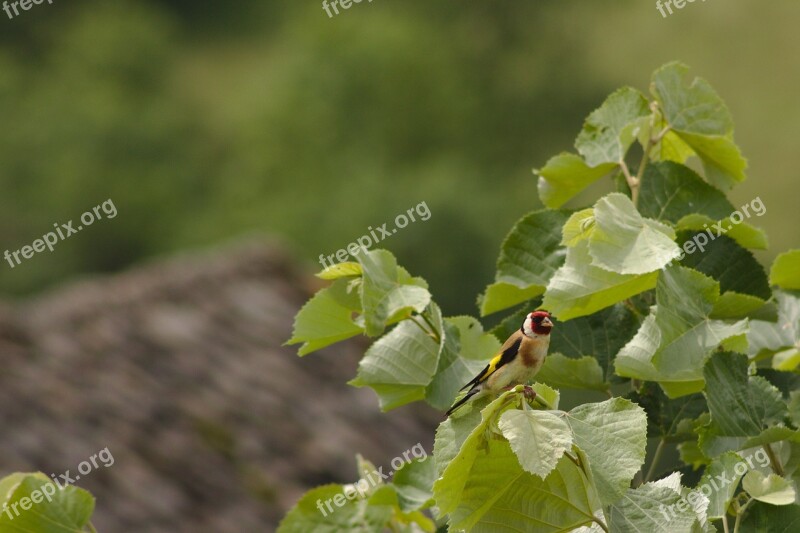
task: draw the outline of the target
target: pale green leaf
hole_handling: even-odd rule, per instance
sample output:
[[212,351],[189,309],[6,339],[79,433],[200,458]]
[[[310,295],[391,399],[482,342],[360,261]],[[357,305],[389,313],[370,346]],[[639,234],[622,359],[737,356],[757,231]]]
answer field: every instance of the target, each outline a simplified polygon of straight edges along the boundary
[[95,506],[95,500],[90,493],[75,486],[66,486],[62,489],[43,473],[18,473],[3,479],[0,483],[2,490],[0,494],[0,503],[6,510],[0,514],[0,531],[10,532],[63,533],[84,531],[92,516]]
[[508,410],[501,415],[498,426],[502,433],[506,438],[524,470],[545,479],[556,466],[565,451],[572,448],[572,434],[568,425],[562,418],[551,412],[535,410]]
[[750,329],[748,333],[749,351],[751,358],[760,359],[781,354],[774,366],[778,366],[783,370],[794,370],[791,366],[797,357],[796,353],[800,348],[800,297],[793,293],[782,291],[775,291],[775,297],[778,304],[778,317],[777,322],[754,320],[750,321]]
[[723,321],[710,319],[709,315],[719,296],[719,283],[696,271],[683,267],[671,266],[662,273],[656,289],[656,306],[654,311],[647,317],[636,335],[617,355],[615,366],[617,375],[659,382],[671,398],[700,391],[703,385],[703,366],[709,354],[717,347],[738,339],[743,339],[747,328],[747,320],[729,324]]
[[560,320],[564,321],[596,312],[654,287],[659,273],[653,272],[643,275],[626,275],[608,271],[592,265],[592,258],[589,252],[589,243],[584,240],[567,249],[566,263],[554,274],[545,293],[543,305]]
[[[278,526],[277,533],[338,533],[344,531],[359,533],[374,533],[384,529],[394,514],[394,507],[388,497],[395,490],[389,486],[382,487],[367,499],[355,498],[344,498],[344,485],[326,485],[307,492],[287,514]],[[337,501],[343,505],[337,505]],[[352,491],[347,492],[352,495]]]
[[355,256],[363,270],[363,283],[361,289],[361,297],[367,335],[374,337],[381,334],[389,322],[399,317],[411,315],[412,310],[421,313],[431,301],[431,296],[424,281],[418,278],[406,279],[407,275],[397,264],[395,257],[389,252],[385,250],[364,251]]
[[800,289],[800,250],[792,250],[781,254],[774,261],[769,275],[770,284],[788,290]]
[[638,90],[628,87],[624,87],[609,95],[602,105],[588,116],[575,142],[576,149],[584,158],[587,165],[594,167],[606,163],[612,163],[617,164],[622,161],[630,146],[636,139],[636,129],[639,117],[649,116],[650,112],[647,99]]
[[695,490],[700,492],[709,498],[708,517],[713,520],[721,518],[725,513],[734,496],[743,473],[736,469],[736,465],[743,462],[742,457],[732,452],[727,452],[714,459],[706,469]]
[[600,199],[594,206],[594,228],[589,239],[589,250],[595,266],[621,274],[644,274],[658,270],[680,255],[680,250],[674,241],[675,233],[670,227],[657,221],[643,218],[629,198],[621,193],[612,193]]
[[426,457],[408,462],[395,472],[392,478],[392,482],[398,495],[399,505],[402,511],[407,512],[424,509],[433,504],[432,486],[437,477],[436,467],[434,462],[430,457]]
[[594,226],[594,208],[588,208],[576,212],[572,214],[564,225],[562,231],[562,239],[561,244],[572,247],[580,241],[590,236]]
[[685,501],[683,505],[677,506],[682,499],[681,494],[673,488],[655,483],[647,483],[635,489],[628,489],[620,500],[611,506],[609,513],[609,532],[614,533],[690,533],[697,519],[695,512]]
[[438,366],[440,345],[410,320],[404,320],[387,334],[376,341],[367,351],[364,357],[360,362],[357,376],[349,384],[358,387],[369,386],[377,392],[382,410],[389,410],[408,403],[424,399],[426,395],[426,390],[434,376]]
[[599,496],[605,505],[611,504],[623,496],[632,478],[644,463],[646,446],[647,420],[644,410],[636,404],[622,398],[614,398],[604,402],[580,405],[568,413],[567,421],[573,432],[575,442],[588,457]]
[[327,280],[334,280],[347,277],[360,276],[362,275],[362,269],[360,264],[356,262],[344,262],[326,267],[324,270],[316,274],[317,277]]
[[304,343],[299,350],[299,355],[303,356],[319,349],[362,333],[363,329],[356,324],[352,317],[357,310],[347,306],[342,295],[347,294],[347,280],[337,280],[332,286],[321,290],[310,299],[300,310],[295,318],[293,336],[286,344]]
[[553,209],[559,208],[570,199],[587,187],[601,178],[611,173],[618,165],[611,163],[602,164],[592,168],[578,155],[567,153],[562,153],[549,159],[544,167],[533,171],[539,176],[538,187],[539,197],[544,205]]
[[796,490],[793,482],[783,478],[773,473],[767,476],[756,470],[752,470],[744,476],[742,481],[743,489],[755,499],[771,505],[787,505],[795,503]]

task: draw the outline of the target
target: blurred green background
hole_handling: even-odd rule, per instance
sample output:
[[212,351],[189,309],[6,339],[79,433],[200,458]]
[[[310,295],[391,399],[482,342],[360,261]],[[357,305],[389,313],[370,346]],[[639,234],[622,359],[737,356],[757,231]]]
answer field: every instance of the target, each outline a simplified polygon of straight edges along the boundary
[[663,19],[652,0],[477,3],[373,0],[328,18],[319,2],[103,1],[55,1],[8,20],[0,12],[0,252],[20,248],[110,197],[120,212],[13,269],[3,261],[0,294],[18,298],[74,277],[119,270],[144,259],[253,233],[278,235],[314,270],[318,255],[331,253],[424,200],[433,214],[429,221],[413,223],[385,243],[413,273],[425,277],[447,314],[475,313],[475,297],[492,279],[499,244],[516,219],[539,206],[532,169],[560,150],[569,150],[585,116],[614,88],[627,84],[646,90],[651,71],[666,61],[678,58],[712,83],[730,107],[737,125],[737,140],[750,162],[749,179],[731,194],[735,206],[761,196],[768,214],[751,222],[767,230],[772,248],[758,257],[767,265],[777,252],[800,244],[797,203],[797,90],[800,79],[800,3],[787,0],[755,3],[750,0],[696,2]]

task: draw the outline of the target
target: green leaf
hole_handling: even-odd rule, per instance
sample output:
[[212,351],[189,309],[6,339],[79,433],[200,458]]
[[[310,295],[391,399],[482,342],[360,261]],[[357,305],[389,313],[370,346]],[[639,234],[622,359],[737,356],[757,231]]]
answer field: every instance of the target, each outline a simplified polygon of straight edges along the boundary
[[617,164],[609,163],[591,167],[578,155],[567,153],[561,153],[547,161],[544,167],[533,172],[539,176],[538,185],[539,197],[545,206],[552,209],[558,208],[591,184],[610,173],[617,168]]
[[670,227],[654,220],[643,218],[629,198],[621,193],[612,193],[598,200],[594,208],[595,225],[589,240],[589,250],[595,266],[621,274],[644,274],[658,270],[680,255],[680,250],[674,241],[675,233]]
[[644,462],[646,444],[647,420],[644,410],[636,404],[622,398],[614,398],[604,402],[580,405],[568,413],[567,421],[573,432],[575,443],[586,453],[599,495],[604,505],[610,504],[622,497],[629,485],[631,480]]
[[362,333],[363,329],[354,322],[353,316],[356,311],[352,305],[348,306],[344,296],[347,292],[348,281],[343,279],[337,281],[330,287],[321,290],[310,299],[300,310],[295,318],[293,336],[286,344],[304,343],[299,350],[299,355],[303,356],[327,346]]
[[482,421],[481,409],[478,408],[477,402],[470,402],[442,422],[437,429],[434,441],[434,459],[437,475],[441,476],[445,469],[460,452],[465,441]]
[[[623,346],[629,342],[639,328],[639,321],[634,313],[624,304],[617,304],[595,313],[567,321],[557,323],[551,333],[550,353],[560,353],[571,358],[579,358],[583,356],[591,356],[595,358],[601,367],[604,381],[608,381],[613,368],[613,362],[616,355]],[[548,366],[547,360],[537,379],[544,379],[541,372]],[[522,324],[522,316],[519,317],[518,324]]]
[[761,359],[767,357],[774,356],[773,365],[776,369],[790,371],[796,369],[800,355],[800,297],[793,293],[781,291],[774,292],[778,305],[778,322],[771,322],[759,320],[752,320],[750,324],[750,330],[748,334],[749,350],[750,358]]
[[489,286],[481,303],[481,314],[486,315],[528,300],[543,293],[548,282],[554,273],[564,262],[565,250],[560,244],[562,227],[569,217],[566,211],[543,210],[530,213],[517,222],[503,242],[497,264],[496,282]]
[[663,115],[677,136],[689,146],[702,160],[707,180],[718,187],[726,190],[745,179],[744,171],[746,162],[733,142],[733,123],[728,109],[716,93],[705,80],[695,78],[689,86],[683,82],[688,68],[682,64],[674,62],[661,67],[653,74],[652,92],[659,102]]
[[398,267],[395,257],[389,252],[385,250],[364,251],[355,255],[363,270],[363,283],[361,289],[361,296],[367,335],[374,337],[381,334],[388,323],[398,318],[410,315],[413,310],[420,314],[431,301],[431,296],[427,289],[427,284],[420,278],[408,278],[406,273]]
[[48,533],[62,533],[84,531],[92,516],[96,501],[89,492],[74,486],[58,487],[44,473],[17,473],[0,480],[0,501],[4,510],[0,515],[0,531]]
[[395,491],[390,485],[382,487],[367,499],[354,498],[348,499],[344,497],[344,485],[326,485],[307,492],[289,512],[280,523],[276,533],[306,533],[310,531],[322,533],[337,533],[343,531],[362,533],[372,533],[383,530],[394,514],[394,507],[386,497]]
[[[439,478],[434,485],[434,495],[441,514],[448,514],[454,511],[460,502],[461,495],[470,478],[470,471],[478,456],[479,451],[486,441],[485,434],[496,417],[504,408],[510,408],[514,393],[506,391],[493,401],[481,411],[479,424],[474,426],[459,448],[456,455],[447,463]],[[437,457],[437,470],[443,463],[442,459]],[[450,425],[450,431],[457,427]],[[437,441],[441,440],[437,431]],[[436,448],[433,455],[437,455]]]
[[675,224],[685,216],[693,214],[702,214],[715,220],[721,220],[728,217],[735,209],[721,191],[703,181],[695,172],[686,166],[669,161],[652,163],[647,166],[642,180],[638,208],[642,216]]
[[545,293],[543,306],[559,319],[563,321],[582,316],[589,315],[654,287],[659,273],[653,272],[643,275],[626,275],[608,271],[592,265],[592,258],[589,252],[589,242],[584,240],[567,250],[566,262],[553,276]]
[[317,277],[327,280],[334,280],[348,277],[361,276],[363,271],[361,265],[356,262],[344,262],[326,267],[324,270],[316,274]]
[[703,366],[710,352],[721,345],[738,344],[747,330],[747,319],[730,325],[723,321],[710,319],[709,315],[719,296],[719,283],[696,271],[683,267],[671,266],[662,273],[656,289],[656,308],[645,320],[635,337],[620,351],[615,361],[616,373],[621,376],[660,382],[669,397],[676,397],[703,390]]
[[[733,240],[723,235],[716,238],[707,244],[704,251],[699,250],[695,253],[686,255],[682,261],[683,265],[699,271],[706,275],[719,281],[721,292],[733,291],[740,294],[749,295],[765,300],[769,299],[772,295],[764,268],[760,264],[754,257],[752,253],[742,247]],[[703,233],[698,235],[708,235]]]
[[428,457],[406,463],[393,474],[392,482],[398,494],[399,504],[402,511],[408,512],[427,508],[434,503],[432,492],[433,483],[437,479],[436,464]]
[[376,341],[367,351],[364,357],[360,362],[357,376],[349,384],[358,387],[369,386],[378,394],[382,411],[386,411],[414,401],[423,400],[426,396],[426,391],[438,368],[440,345],[410,320],[404,320],[387,334]]
[[635,131],[639,118],[650,115],[648,101],[642,93],[635,89],[628,87],[624,87],[611,94],[600,107],[591,113],[587,118],[582,129],[575,142],[576,149],[584,158],[587,165],[594,167],[606,163],[618,164],[622,161],[630,146],[636,139]]
[[[457,531],[462,529],[477,533],[495,533],[499,523],[510,531],[545,532],[564,532],[588,524],[595,520],[595,513],[599,511],[600,505],[595,492],[581,469],[564,455],[558,463],[555,470],[543,480],[523,470],[508,442],[504,440],[493,439],[486,441],[485,449],[478,452],[465,475],[468,481],[452,502],[450,498],[437,498],[437,502],[453,510],[449,520],[450,531]],[[446,486],[449,482],[447,474],[436,483]],[[580,450],[574,449],[575,453],[580,457]]]
[[746,355],[730,353],[716,353],[709,360],[705,367],[706,390],[705,392],[712,418],[712,424],[719,429],[719,436],[757,436],[767,424],[783,420],[787,413],[787,406],[778,390],[761,377],[748,375],[748,361]]
[[767,476],[756,470],[752,470],[744,476],[742,483],[743,488],[750,496],[759,501],[777,506],[793,504],[795,500],[796,494],[794,483],[773,473]]
[[[696,489],[709,498],[710,502],[708,509],[708,519],[716,520],[724,516],[729,505],[733,499],[742,474],[737,472],[736,465],[743,462],[742,457],[732,452],[726,452],[713,460],[711,464],[707,467]],[[701,490],[704,486],[708,488],[708,495],[706,490]]]
[[652,382],[646,382],[637,390],[627,397],[645,409],[648,421],[648,438],[663,438],[672,441],[691,438],[696,438],[692,431],[691,421],[707,410],[705,398],[698,393],[675,399],[669,399],[658,385]]
[[683,217],[676,223],[675,227],[679,232],[690,231],[696,232],[711,231],[714,238],[723,235],[732,239],[738,243],[742,247],[750,249],[768,249],[768,240],[764,231],[754,227],[747,223],[743,222],[736,224],[729,218],[718,220],[702,214],[688,214]]
[[596,359],[590,355],[579,358],[570,358],[558,353],[552,353],[547,356],[544,364],[537,375],[537,379],[558,388],[588,389],[592,390],[607,391],[611,385],[603,379],[603,370]]
[[448,318],[442,324],[437,306],[434,318],[435,325],[442,330],[443,342],[440,348],[438,363],[435,373],[426,389],[426,399],[430,405],[438,409],[447,409],[452,403],[454,398],[463,385],[475,376],[499,350],[500,344],[492,334],[483,332],[481,324],[473,317],[460,317]]
[[800,289],[800,250],[793,250],[780,254],[774,261],[769,275],[770,284],[784,289],[791,290]]
[[795,505],[779,506],[778,507],[762,503],[756,502],[750,506],[740,529],[743,532],[780,532],[784,533],[797,531],[800,521],[800,506]]
[[645,531],[656,533],[690,533],[697,519],[695,511],[685,502],[679,505],[682,499],[681,493],[674,488],[657,482],[651,482],[634,489],[628,489],[620,500],[611,506],[609,514],[609,530],[613,533],[640,533]]
[[506,438],[524,470],[545,479],[555,467],[565,452],[572,448],[572,434],[568,425],[562,418],[550,412],[534,410],[508,410],[501,415],[498,426],[502,433]]

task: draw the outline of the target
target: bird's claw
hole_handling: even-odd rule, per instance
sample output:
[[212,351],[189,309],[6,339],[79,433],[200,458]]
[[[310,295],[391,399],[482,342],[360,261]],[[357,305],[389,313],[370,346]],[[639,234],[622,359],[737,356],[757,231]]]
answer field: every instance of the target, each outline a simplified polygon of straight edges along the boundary
[[531,400],[532,400],[536,397],[536,393],[532,387],[527,385],[523,387],[523,393],[526,399]]

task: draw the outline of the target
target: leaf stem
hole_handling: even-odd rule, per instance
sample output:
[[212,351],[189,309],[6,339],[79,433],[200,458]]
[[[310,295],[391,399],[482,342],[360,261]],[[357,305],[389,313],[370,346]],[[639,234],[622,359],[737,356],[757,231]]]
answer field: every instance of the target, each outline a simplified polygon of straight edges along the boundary
[[722,523],[724,531],[724,533],[730,533],[727,518],[727,514],[723,514],[722,517]]
[[439,340],[435,334],[430,331],[427,330],[421,323],[416,320],[416,315],[412,315],[407,318],[410,320],[415,324],[428,336],[429,336],[434,339],[438,344]]
[[595,517],[594,520],[595,524],[596,523],[607,533],[609,532],[609,530],[605,523],[599,519]]
[[763,447],[769,458],[773,471],[778,475],[782,477],[784,476],[784,471],[779,459],[775,454],[774,451],[769,443],[764,443]]
[[666,440],[662,437],[659,442],[656,449],[652,460],[650,466],[644,479],[644,483],[650,481],[655,472],[656,467],[660,461],[666,442]]
[[747,508],[754,500],[753,498],[749,498],[747,502],[737,510],[736,520],[735,521],[733,533],[739,533],[740,523],[743,516]]
[[419,315],[420,316],[421,316],[426,323],[431,329],[432,334],[433,334],[437,341],[437,342],[441,342],[441,338],[438,333],[436,328],[429,319],[424,312]]

